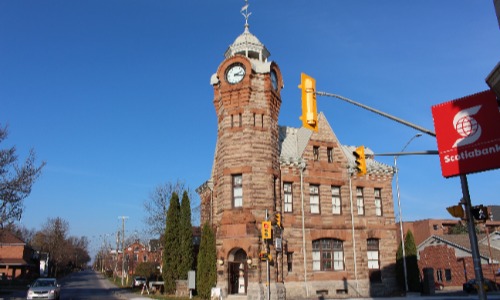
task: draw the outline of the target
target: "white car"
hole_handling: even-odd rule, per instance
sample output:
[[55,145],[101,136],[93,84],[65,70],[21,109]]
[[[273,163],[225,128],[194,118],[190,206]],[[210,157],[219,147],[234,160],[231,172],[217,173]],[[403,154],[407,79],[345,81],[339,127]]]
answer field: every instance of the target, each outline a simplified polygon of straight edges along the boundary
[[27,287],[29,287],[27,295],[27,299],[54,299],[58,300],[60,297],[60,286],[55,278],[37,278],[32,284]]
[[135,276],[133,279],[132,284],[132,288],[139,287],[141,287],[146,284],[147,281],[145,277],[139,276]]

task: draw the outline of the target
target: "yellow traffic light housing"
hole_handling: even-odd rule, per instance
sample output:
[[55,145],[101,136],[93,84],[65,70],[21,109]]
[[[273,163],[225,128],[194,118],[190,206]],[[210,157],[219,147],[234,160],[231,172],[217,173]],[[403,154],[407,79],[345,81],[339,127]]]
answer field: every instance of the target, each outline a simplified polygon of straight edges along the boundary
[[276,223],[277,227],[281,228],[281,213],[276,213],[275,216]]
[[454,217],[462,219],[466,218],[465,217],[464,211],[462,206],[460,205],[455,205],[446,208],[449,213]]
[[263,240],[271,239],[272,237],[271,221],[262,221],[261,228],[261,235]]
[[316,99],[316,83],[315,79],[301,72],[301,83],[298,87],[302,90],[302,115],[300,118],[302,121],[303,127],[318,132],[318,121]]
[[354,151],[353,152],[354,157],[355,155],[356,161],[356,168],[358,176],[360,176],[365,175],[367,171],[366,164],[365,154],[364,150],[364,146],[360,146]]

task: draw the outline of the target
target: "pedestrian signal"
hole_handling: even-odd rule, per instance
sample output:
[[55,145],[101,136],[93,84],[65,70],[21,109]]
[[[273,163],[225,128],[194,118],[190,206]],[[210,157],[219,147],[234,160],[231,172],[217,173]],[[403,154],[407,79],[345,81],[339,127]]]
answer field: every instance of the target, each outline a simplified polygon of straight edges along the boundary
[[482,205],[478,205],[478,206],[471,207],[471,213],[476,220],[479,221],[486,221],[488,217],[488,209]]

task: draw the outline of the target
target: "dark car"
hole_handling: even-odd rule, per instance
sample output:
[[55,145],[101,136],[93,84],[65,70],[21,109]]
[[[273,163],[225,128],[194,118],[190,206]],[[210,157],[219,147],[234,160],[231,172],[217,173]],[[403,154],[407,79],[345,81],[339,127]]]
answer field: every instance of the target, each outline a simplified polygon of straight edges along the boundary
[[132,288],[139,287],[141,287],[147,283],[145,282],[147,282],[145,277],[137,276],[135,276],[132,281]]
[[29,287],[27,294],[27,299],[60,299],[60,286],[55,278],[39,278],[32,283]]
[[[467,293],[476,293],[478,290],[478,286],[475,279],[472,279],[463,284],[463,291]],[[484,279],[483,285],[484,291],[488,292],[489,291],[495,291],[498,289],[497,284],[487,279]]]

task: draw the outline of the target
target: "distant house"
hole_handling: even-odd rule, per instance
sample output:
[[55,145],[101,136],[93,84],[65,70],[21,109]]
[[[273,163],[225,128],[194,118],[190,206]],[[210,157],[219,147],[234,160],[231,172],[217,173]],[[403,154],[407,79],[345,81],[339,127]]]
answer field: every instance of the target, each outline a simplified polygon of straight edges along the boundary
[[31,277],[38,276],[38,260],[35,259],[35,253],[32,248],[27,245],[26,243],[9,231],[5,230],[0,230],[0,277],[7,280],[31,278]]
[[[440,282],[445,286],[460,286],[469,279],[475,278],[474,267],[470,242],[468,234],[450,234],[453,227],[463,222],[463,220],[455,219],[427,219],[403,223],[403,228],[405,235],[410,229],[414,236],[417,247],[418,263],[421,274],[424,268],[433,268],[435,281]],[[481,233],[477,235],[481,264],[484,277],[495,281],[494,273],[499,271],[500,265],[500,206],[488,206],[489,217],[486,222],[475,224],[477,229]],[[398,227],[398,245],[400,242],[399,225]]]
[[[162,237],[159,239],[151,239],[147,245],[142,244],[139,240],[137,240],[131,244],[125,247],[124,252],[113,250],[109,253],[116,258],[114,258],[116,267],[115,272],[118,276],[122,273],[122,264],[127,275],[133,275],[138,264],[145,262],[150,262],[156,265],[161,274],[163,249],[162,242]],[[200,227],[193,226],[192,230],[193,234],[193,259],[194,257],[193,270],[196,266],[197,256],[201,238],[201,232]],[[124,257],[125,261],[122,261]]]
[[[469,279],[475,278],[474,267],[469,239],[469,235],[465,234],[440,235],[442,236],[433,235],[428,238],[417,247],[419,269],[430,268],[434,268],[434,277],[435,281],[443,283],[444,286],[460,286]],[[488,235],[480,233],[477,237],[481,264],[484,278],[487,278],[493,281],[495,280],[495,273],[499,269],[500,255],[500,232],[494,232]]]

